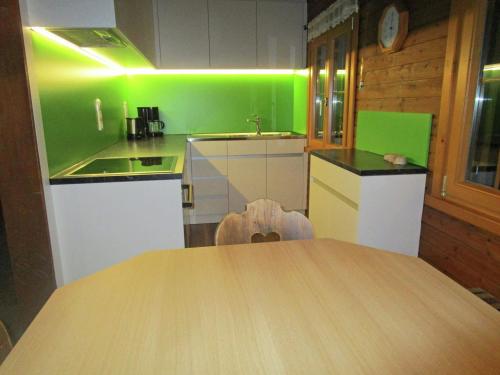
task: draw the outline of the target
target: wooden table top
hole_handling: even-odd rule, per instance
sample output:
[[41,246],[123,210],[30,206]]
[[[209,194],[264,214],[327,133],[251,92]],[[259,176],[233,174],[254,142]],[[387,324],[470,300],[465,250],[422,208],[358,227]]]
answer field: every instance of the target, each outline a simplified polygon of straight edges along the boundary
[[1,367],[0,374],[325,374],[500,374],[500,313],[420,259],[331,240],[310,240],[149,252],[61,288],[54,293]]

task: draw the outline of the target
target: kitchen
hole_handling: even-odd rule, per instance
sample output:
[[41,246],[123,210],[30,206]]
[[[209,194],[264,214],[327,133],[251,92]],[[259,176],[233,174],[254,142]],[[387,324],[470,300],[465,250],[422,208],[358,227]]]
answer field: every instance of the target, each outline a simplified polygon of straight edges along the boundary
[[[82,227],[92,230],[104,225],[111,227],[116,220],[90,214],[87,222],[62,221],[67,228],[61,236],[60,224],[56,225],[61,205],[69,211],[74,191],[66,191],[68,200],[60,200],[56,189],[75,188],[80,184],[49,184],[48,178],[107,149],[118,141],[140,149],[142,140],[126,142],[125,110],[129,117],[136,117],[136,107],[152,106],[160,108],[160,119],[166,123],[164,138],[146,140],[160,145],[175,134],[220,133],[253,133],[255,125],[245,120],[263,117],[262,132],[292,133],[303,137],[280,140],[308,142],[307,151],[336,144],[339,138],[330,141],[324,131],[314,132],[308,93],[310,57],[306,66],[306,54],[311,52],[315,40],[310,41],[306,50],[306,34],[302,27],[298,38],[289,32],[277,33],[301,42],[292,54],[286,49],[284,59],[261,53],[273,45],[259,44],[259,36],[265,39],[260,30],[276,29],[278,15],[291,13],[278,10],[264,13],[271,16],[271,26],[263,19],[262,28],[254,27],[260,5],[273,6],[275,2],[259,2],[252,13],[242,13],[223,27],[253,27],[253,32],[232,33],[233,40],[220,42],[228,32],[209,24],[211,19],[217,19],[216,7],[204,11],[210,16],[202,22],[190,13],[189,22],[179,21],[182,10],[177,8],[174,19],[165,11],[168,26],[185,33],[212,29],[202,37],[191,35],[192,45],[188,57],[167,50],[171,55],[165,72],[129,69],[125,75],[120,70],[106,67],[35,32],[28,31],[32,52],[27,49],[28,69],[33,98],[39,97],[39,110],[33,100],[34,118],[43,123],[43,133],[36,140],[45,144],[42,149],[46,154],[45,189],[49,226],[56,278],[59,286],[91,272],[83,270],[89,261],[65,253],[64,236]],[[448,134],[441,124],[446,116],[440,95],[448,82],[442,77],[453,74],[445,69],[448,56],[450,2],[423,5],[412,1],[406,2],[409,10],[409,31],[398,50],[388,54],[378,50],[376,30],[384,9],[391,2],[359,1],[359,16],[346,25],[359,27],[357,47],[351,52],[348,69],[355,69],[356,79],[348,73],[355,97],[345,112],[342,145],[351,147],[358,144],[359,114],[366,112],[391,112],[432,114],[427,168],[433,172],[428,177],[420,234],[420,221],[410,229],[416,232],[419,256],[467,287],[480,287],[498,296],[498,273],[493,256],[474,250],[486,243],[490,252],[498,251],[498,243],[492,214],[461,216],[456,207],[447,206],[440,200],[441,184],[437,177],[437,159],[447,157],[437,146],[437,139]],[[191,179],[202,181],[219,190],[198,197],[194,188],[195,207],[206,207],[204,212],[185,211],[193,233],[200,232],[210,239],[217,222],[229,211],[231,193],[227,183],[230,178],[251,201],[279,185],[270,179],[276,175],[263,172],[271,165],[287,158],[294,161],[296,192],[289,201],[298,203],[296,209],[306,211],[308,171],[307,155],[300,151],[267,153],[277,139],[240,140],[207,140],[189,143],[190,147],[219,141],[227,149],[208,156],[203,149],[185,159],[192,162],[218,165],[216,161],[225,160],[226,169],[216,175],[190,175]],[[332,2],[309,2],[307,14],[303,2],[282,2],[294,9],[302,9],[302,26],[326,9]],[[141,230],[143,219],[120,212],[122,217],[116,237],[134,234]],[[135,198],[142,194],[136,190],[123,200],[117,192],[117,201],[127,202],[136,210],[155,211],[154,202]],[[248,190],[248,176],[236,173],[243,168],[251,174],[262,173],[262,179]],[[228,151],[236,142],[252,142],[257,151]],[[145,224],[155,231],[167,230],[164,216]],[[104,128],[98,131],[95,98],[101,99]],[[296,25],[300,16],[282,21],[282,30]],[[239,4],[224,7],[218,15],[249,2],[232,2]],[[82,23],[84,13],[76,11],[69,15]],[[243,211],[244,200],[234,201],[234,210]],[[76,243],[86,246],[86,239],[81,234]],[[135,251],[153,249],[155,245],[138,248],[135,243]],[[88,184],[102,187],[123,182]],[[183,41],[176,45],[175,51],[182,51]],[[93,237],[87,239],[97,251]],[[237,167],[242,160],[248,162],[244,167]],[[229,70],[216,72],[208,70],[214,68]],[[268,71],[269,67],[286,70]],[[195,72],[186,69],[206,69]]]

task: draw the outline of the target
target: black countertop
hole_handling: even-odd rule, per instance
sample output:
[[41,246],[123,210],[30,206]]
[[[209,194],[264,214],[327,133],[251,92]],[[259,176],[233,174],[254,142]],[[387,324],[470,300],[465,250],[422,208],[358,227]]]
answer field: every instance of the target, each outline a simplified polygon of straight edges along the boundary
[[331,150],[320,150],[312,151],[311,154],[319,158],[336,165],[358,175],[363,176],[393,175],[410,174],[422,174],[427,173],[428,169],[414,164],[398,165],[394,165],[384,160],[383,156],[370,152],[353,149],[333,149]]
[[[182,179],[184,164],[186,143],[187,135],[165,135],[164,137],[154,138],[144,140],[132,141],[122,140],[94,155],[76,164],[57,173],[50,178],[50,184],[54,185],[59,184],[75,184],[88,183],[111,182],[134,181]],[[176,164],[171,172],[156,172],[136,174],[132,173],[109,174],[95,175],[70,175],[80,168],[99,158],[148,158],[159,157],[172,156],[176,158]]]

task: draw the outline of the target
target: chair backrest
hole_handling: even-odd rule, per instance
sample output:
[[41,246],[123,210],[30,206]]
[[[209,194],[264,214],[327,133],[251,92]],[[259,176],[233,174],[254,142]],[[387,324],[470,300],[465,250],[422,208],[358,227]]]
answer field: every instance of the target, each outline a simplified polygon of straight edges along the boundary
[[2,321],[0,321],[0,364],[1,364],[10,352],[12,348],[12,344],[10,338],[10,337]]
[[313,239],[313,230],[311,222],[302,214],[295,211],[287,212],[283,211],[279,203],[268,199],[259,199],[246,205],[246,211],[240,214],[234,213],[228,214],[220,223],[217,228],[215,235],[215,245],[221,245],[236,244],[285,240],[308,239]]

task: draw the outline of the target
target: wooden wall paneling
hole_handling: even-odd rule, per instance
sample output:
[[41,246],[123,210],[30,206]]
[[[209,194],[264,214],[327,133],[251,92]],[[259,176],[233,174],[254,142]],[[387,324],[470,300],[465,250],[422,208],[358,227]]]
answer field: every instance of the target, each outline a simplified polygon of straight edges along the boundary
[[0,74],[2,93],[0,100],[0,168],[0,196],[5,224],[7,241],[11,259],[16,293],[23,312],[21,331],[25,328],[43,305],[48,297],[55,288],[55,280],[42,185],[35,132],[33,121],[30,95],[25,66],[24,44],[18,0],[8,0],[1,3],[0,11],[0,51]]
[[494,235],[469,224],[453,218],[441,212],[426,206],[423,213],[423,223],[422,227],[420,257],[427,261],[466,287],[480,287],[486,290],[496,297],[500,297],[500,237]]

